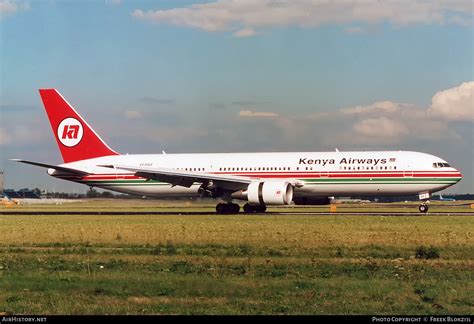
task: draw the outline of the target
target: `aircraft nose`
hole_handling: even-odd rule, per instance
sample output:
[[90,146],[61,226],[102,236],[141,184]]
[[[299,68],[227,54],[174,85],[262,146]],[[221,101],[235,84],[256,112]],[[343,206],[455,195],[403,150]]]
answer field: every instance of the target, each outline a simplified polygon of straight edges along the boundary
[[462,181],[463,176],[461,172],[458,170],[454,168],[456,178],[457,177],[458,177],[457,181],[458,183],[461,179]]

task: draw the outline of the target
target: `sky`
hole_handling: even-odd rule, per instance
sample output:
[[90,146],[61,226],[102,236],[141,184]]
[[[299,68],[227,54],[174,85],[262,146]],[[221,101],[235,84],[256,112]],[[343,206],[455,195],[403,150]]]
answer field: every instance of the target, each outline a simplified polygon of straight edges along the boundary
[[463,173],[464,179],[444,193],[474,193],[474,55],[473,2],[469,0],[397,1],[368,0],[358,1],[296,0],[142,1],[138,0],[54,1],[0,0],[0,170],[5,170],[5,187],[17,189],[24,187],[83,193],[88,187],[50,178],[43,169],[8,161],[14,157],[59,165],[62,161],[38,93],[38,88],[57,88],[111,147],[122,153],[247,152],[363,150],[407,150],[424,152],[441,157]]

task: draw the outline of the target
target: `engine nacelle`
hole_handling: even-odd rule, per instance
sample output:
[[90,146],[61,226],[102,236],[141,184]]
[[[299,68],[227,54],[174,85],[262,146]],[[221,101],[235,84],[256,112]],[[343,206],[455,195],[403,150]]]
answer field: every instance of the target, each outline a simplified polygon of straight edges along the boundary
[[328,205],[331,203],[332,199],[329,197],[295,197],[293,200],[296,206],[297,205]]
[[291,203],[293,199],[293,187],[290,183],[286,182],[276,181],[266,181],[264,182],[253,182],[248,186],[247,193],[247,198],[249,202],[253,204],[266,205],[287,205]]

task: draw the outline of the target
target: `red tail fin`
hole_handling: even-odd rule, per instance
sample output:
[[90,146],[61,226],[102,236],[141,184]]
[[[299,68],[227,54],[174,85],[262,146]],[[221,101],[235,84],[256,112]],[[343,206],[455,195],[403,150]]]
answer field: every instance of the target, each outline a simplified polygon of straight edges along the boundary
[[55,137],[65,163],[104,156],[113,155],[118,155],[118,153],[111,149],[63,97],[56,89],[40,89],[39,91],[46,111]]

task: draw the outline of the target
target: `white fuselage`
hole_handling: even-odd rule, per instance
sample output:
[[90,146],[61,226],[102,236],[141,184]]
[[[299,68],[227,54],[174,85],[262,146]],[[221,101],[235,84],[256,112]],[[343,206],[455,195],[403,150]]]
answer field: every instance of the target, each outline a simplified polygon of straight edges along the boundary
[[61,165],[89,172],[91,175],[77,178],[65,176],[57,172],[49,171],[50,175],[92,186],[121,192],[151,196],[197,196],[200,183],[196,183],[189,187],[173,186],[164,182],[149,180],[135,176],[133,172],[103,167],[99,165],[124,165],[137,167],[162,168],[202,173],[244,176],[260,181],[281,181],[286,180],[302,184],[294,190],[295,197],[311,196],[376,195],[406,195],[437,192],[459,182],[462,177],[461,173],[447,164],[443,159],[424,153],[400,151],[378,151],[376,152],[302,152],[280,153],[229,153],[207,154],[141,154],[108,156],[69,163]]

